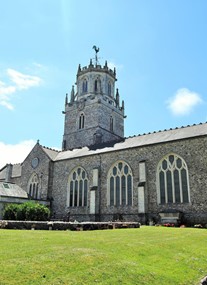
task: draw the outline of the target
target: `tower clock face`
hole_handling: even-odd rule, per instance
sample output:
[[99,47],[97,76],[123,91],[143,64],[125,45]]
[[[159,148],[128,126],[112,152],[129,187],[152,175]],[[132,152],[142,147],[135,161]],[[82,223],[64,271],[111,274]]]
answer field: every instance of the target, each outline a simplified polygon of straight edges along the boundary
[[36,168],[37,167],[39,163],[39,160],[36,156],[34,159],[33,157],[31,164],[33,168]]

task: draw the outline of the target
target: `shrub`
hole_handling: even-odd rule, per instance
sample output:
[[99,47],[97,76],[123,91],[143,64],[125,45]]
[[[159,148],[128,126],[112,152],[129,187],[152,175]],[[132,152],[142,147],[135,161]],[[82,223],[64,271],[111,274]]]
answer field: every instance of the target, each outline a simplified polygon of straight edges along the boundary
[[3,218],[6,220],[16,220],[17,216],[15,215],[17,215],[17,211],[18,205],[16,204],[10,204],[8,205],[7,205],[5,209],[3,214]]
[[29,202],[25,202],[27,203],[16,205],[18,204],[11,204],[6,207],[3,214],[3,218],[7,220],[18,220],[43,221],[48,220],[50,214],[50,210],[45,206],[37,203]]

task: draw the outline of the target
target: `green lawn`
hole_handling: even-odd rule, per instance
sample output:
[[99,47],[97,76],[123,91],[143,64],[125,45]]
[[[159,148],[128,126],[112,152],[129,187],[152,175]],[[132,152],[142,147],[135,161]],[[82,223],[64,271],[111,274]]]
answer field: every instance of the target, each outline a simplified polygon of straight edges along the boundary
[[207,274],[207,257],[206,253],[207,237],[207,230],[203,229],[177,228],[151,227],[142,227],[139,229],[124,229],[80,232],[70,231],[50,231],[0,230],[0,285],[25,284],[74,284],[148,284],[164,285],[199,284],[199,280]]

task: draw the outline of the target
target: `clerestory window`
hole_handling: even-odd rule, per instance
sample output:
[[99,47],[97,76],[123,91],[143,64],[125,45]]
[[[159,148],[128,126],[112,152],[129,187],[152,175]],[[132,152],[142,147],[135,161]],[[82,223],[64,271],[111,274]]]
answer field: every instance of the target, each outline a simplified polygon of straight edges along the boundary
[[162,159],[158,165],[157,172],[158,197],[158,204],[177,203],[189,203],[190,199],[189,194],[189,185],[188,170],[186,162],[179,156],[175,154],[171,154],[166,156]]
[[68,193],[67,206],[72,207],[82,207],[87,206],[88,186],[88,177],[86,172],[82,167],[78,167],[72,171],[69,177],[68,184]]
[[126,162],[122,161],[118,161],[111,167],[108,173],[108,185],[107,202],[108,206],[117,206],[132,205],[133,196],[132,192],[133,186],[133,179],[132,172],[130,167]]

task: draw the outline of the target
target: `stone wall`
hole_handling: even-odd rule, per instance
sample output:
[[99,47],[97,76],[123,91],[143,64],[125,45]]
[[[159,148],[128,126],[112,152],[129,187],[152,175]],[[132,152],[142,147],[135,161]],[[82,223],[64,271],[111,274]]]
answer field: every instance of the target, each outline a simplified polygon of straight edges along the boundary
[[[123,110],[111,104],[108,100],[108,98],[103,96],[99,94],[99,95],[90,96],[86,98],[81,101],[76,101],[66,106],[65,123],[65,127],[63,139],[66,141],[66,149],[75,148],[94,144],[94,134],[99,130],[102,134],[102,142],[107,142],[117,140],[125,136],[124,135]],[[79,118],[82,113],[84,114],[84,128],[79,130]],[[113,131],[110,130],[110,117],[113,117],[114,124]]]
[[[96,213],[93,217],[102,221],[113,220],[115,216],[121,215],[124,220],[129,220],[147,222],[152,218],[155,222],[159,222],[159,212],[168,209],[168,210],[175,209],[184,213],[183,220],[187,223],[191,223],[192,217],[194,217],[193,223],[205,222],[207,217],[207,208],[206,197],[207,181],[206,177],[207,169],[207,158],[206,151],[207,137],[195,138],[165,143],[112,152],[90,156],[54,162],[54,176],[52,198],[53,196],[53,209],[59,217],[63,216],[68,209],[66,208],[68,178],[71,171],[76,167],[81,166],[86,170],[89,180],[89,189],[92,185],[93,168],[99,168],[99,185],[96,191]],[[182,157],[185,161],[188,167],[190,190],[190,203],[186,204],[182,203],[172,204],[158,205],[156,176],[158,163],[164,156],[171,153],[177,154]],[[107,206],[107,175],[112,164],[119,160],[123,160],[128,163],[132,170],[133,176],[133,206],[115,207]],[[145,204],[146,213],[138,214],[138,193],[139,171],[139,162],[144,160],[146,163],[146,172],[147,180],[145,186]],[[90,211],[89,207],[90,203],[90,195],[88,195],[88,206],[84,207],[70,208],[71,215],[84,221],[84,216],[89,218]]]
[[[48,200],[49,178],[50,164],[50,160],[43,150],[41,146],[37,143],[33,149],[23,163],[22,166],[21,183],[19,179],[19,178],[13,180],[13,182],[18,184],[21,188],[27,192],[28,192],[28,183],[30,178],[33,173],[36,173],[39,179],[40,184],[39,187],[40,194],[39,198],[42,200]],[[35,169],[32,165],[32,161],[34,158],[38,158],[39,162],[36,168]]]

